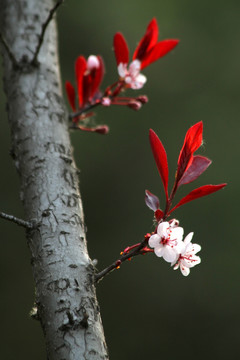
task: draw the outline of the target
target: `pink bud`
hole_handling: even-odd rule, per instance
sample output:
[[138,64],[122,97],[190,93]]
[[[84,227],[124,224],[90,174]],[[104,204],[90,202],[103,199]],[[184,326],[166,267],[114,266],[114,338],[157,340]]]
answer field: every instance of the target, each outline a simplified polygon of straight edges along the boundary
[[135,100],[131,100],[127,105],[128,107],[132,109],[137,111],[138,110],[142,107],[142,106],[141,102]]
[[107,97],[103,97],[101,101],[101,104],[104,106],[110,106],[111,104],[111,99]]
[[98,59],[97,56],[93,55],[90,55],[87,60],[87,66],[88,70],[91,70],[95,68],[98,68],[100,64]]
[[148,101],[148,97],[145,95],[141,95],[137,97],[136,100],[140,102],[142,103],[140,104],[146,104]]
[[94,131],[100,134],[107,134],[109,131],[109,127],[106,125],[99,125],[101,126],[97,126]]

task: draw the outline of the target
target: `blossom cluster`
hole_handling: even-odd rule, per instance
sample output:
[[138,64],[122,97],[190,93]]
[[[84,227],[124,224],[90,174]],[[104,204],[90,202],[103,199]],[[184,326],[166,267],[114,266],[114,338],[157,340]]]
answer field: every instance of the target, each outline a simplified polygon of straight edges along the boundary
[[193,232],[190,232],[183,241],[184,230],[179,225],[179,221],[175,219],[167,220],[176,209],[185,204],[196,199],[213,193],[225,187],[226,183],[215,185],[204,185],[193,190],[187,195],[182,198],[177,204],[172,207],[173,200],[179,187],[190,183],[197,179],[208,167],[212,162],[206,157],[194,154],[203,143],[203,122],[198,122],[187,131],[178,159],[177,168],[175,175],[175,180],[169,196],[168,189],[168,176],[169,172],[166,152],[162,143],[154,131],[150,128],[149,137],[150,143],[154,158],[163,184],[166,201],[164,210],[160,208],[160,203],[159,198],[148,190],[145,191],[145,203],[150,209],[154,211],[154,222],[157,223],[155,230],[152,234],[146,234],[143,242],[127,247],[122,253],[123,259],[130,258],[139,254],[155,253],[156,256],[161,257],[172,265],[174,270],[179,268],[185,277],[190,273],[190,269],[201,262],[200,258],[197,254],[201,249],[200,245],[192,243]]
[[105,125],[91,126],[90,120],[94,114],[92,109],[100,105],[107,107],[113,105],[126,106],[134,110],[138,110],[149,101],[146,95],[141,95],[134,97],[130,97],[122,96],[122,93],[129,89],[137,90],[142,88],[148,79],[140,72],[146,67],[168,53],[178,44],[178,40],[173,39],[158,41],[158,24],[154,17],[148,25],[145,33],[133,54],[132,60],[129,65],[129,51],[127,43],[122,33],[118,32],[114,35],[113,46],[117,65],[117,69],[119,77],[118,80],[108,87],[102,92],[100,89],[104,76],[105,68],[103,60],[100,55],[90,55],[87,60],[81,54],[77,59],[75,63],[75,72],[77,92],[71,82],[66,81],[65,86],[68,100],[73,112],[69,117],[72,119],[72,128],[104,134],[108,133],[108,127]]
[[[215,185],[209,184],[194,189],[180,200],[177,204],[173,205],[174,198],[179,187],[190,183],[197,179],[212,162],[206,157],[194,154],[202,144],[203,123],[200,121],[191,127],[187,132],[178,158],[175,179],[171,192],[168,190],[169,171],[166,150],[155,132],[150,128],[149,138],[152,151],[163,185],[165,196],[165,208],[161,209],[159,198],[148,190],[145,191],[145,203],[154,213],[155,231],[151,234],[146,234],[143,241],[126,248],[121,254],[120,258],[98,277],[99,279],[114,268],[119,268],[122,262],[136,255],[150,253],[154,253],[172,265],[174,270],[179,268],[185,277],[190,273],[190,269],[201,262],[200,258],[197,254],[201,249],[200,245],[192,243],[193,232],[191,232],[183,239],[184,230],[175,219],[168,220],[172,213],[181,206],[198,198],[211,194],[225,187],[226,183]],[[80,130],[104,134],[108,133],[108,127],[104,125],[92,126],[90,120],[94,114],[92,109],[100,105],[107,107],[114,105],[126,106],[135,110],[139,110],[143,104],[147,103],[148,99],[146,95],[139,95],[135,97],[122,96],[122,93],[128,89],[137,90],[142,89],[147,80],[146,76],[142,74],[142,70],[175,48],[179,41],[175,39],[158,41],[158,25],[154,17],[148,25],[145,33],[136,48],[130,61],[128,45],[122,33],[118,32],[114,35],[113,45],[117,66],[118,80],[101,92],[100,87],[104,78],[105,68],[101,55],[90,55],[87,60],[82,54],[75,62],[76,92],[74,87],[68,80],[65,85],[69,102],[73,112],[70,116],[72,120],[72,127]]]
[[166,152],[164,147],[160,140],[154,131],[150,129],[149,136],[151,146],[155,161],[163,184],[166,200],[165,210],[160,209],[160,203],[157,196],[146,190],[145,201],[147,206],[154,211],[154,215],[158,225],[154,233],[148,240],[148,245],[153,248],[155,254],[171,264],[176,269],[180,268],[183,275],[189,275],[190,268],[200,263],[200,257],[195,254],[201,250],[200,245],[191,243],[193,232],[189,233],[183,241],[183,228],[179,226],[179,222],[175,220],[166,221],[173,211],[185,204],[198,198],[208,195],[221,189],[227,185],[225,183],[216,185],[205,185],[193,190],[187,195],[182,198],[176,205],[172,207],[172,203],[175,195],[179,187],[195,180],[207,169],[211,162],[208,158],[198,155],[194,155],[195,151],[202,145],[203,140],[202,136],[203,132],[203,126],[202,122],[198,122],[189,129],[186,134],[185,139],[178,158],[177,170],[175,176],[175,181],[170,196],[168,192],[168,165]]
[[178,221],[166,222],[165,220],[158,225],[156,234],[152,235],[149,239],[148,243],[151,248],[154,248],[154,253],[159,257],[163,257],[164,261],[170,262],[174,269],[175,270],[179,268],[184,276],[188,275],[190,271],[190,268],[200,263],[201,261],[200,257],[195,254],[201,250],[200,245],[191,243],[193,232],[188,234],[183,241],[183,228],[178,225]]

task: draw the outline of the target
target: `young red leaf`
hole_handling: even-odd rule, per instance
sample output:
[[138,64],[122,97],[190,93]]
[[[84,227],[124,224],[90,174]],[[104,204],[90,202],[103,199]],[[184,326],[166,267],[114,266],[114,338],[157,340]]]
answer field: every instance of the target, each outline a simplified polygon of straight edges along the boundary
[[83,80],[84,74],[87,68],[87,63],[84,57],[83,56],[79,56],[76,61],[75,64],[75,69],[77,84],[78,94],[79,102],[79,106],[82,107],[84,101],[83,98],[84,94],[83,85]]
[[176,182],[178,183],[185,172],[189,167],[190,166],[193,159],[193,153],[201,146],[202,142],[203,123],[201,121],[192,126],[187,132],[185,138],[184,143],[179,155],[178,161],[178,165],[176,178]]
[[153,18],[149,24],[144,35],[140,41],[133,55],[133,60],[137,59],[141,61],[142,61],[146,54],[150,49],[156,45],[158,38],[158,27],[157,22],[155,18]]
[[217,191],[221,189],[227,185],[226,183],[222,183],[224,184],[214,185],[208,185],[202,186],[192,191],[186,196],[180,200],[178,204],[171,209],[171,211],[169,211],[169,215],[171,213],[179,207],[191,201],[204,196],[208,195]]
[[178,186],[185,184],[187,184],[193,181],[199,177],[208,167],[211,163],[211,159],[210,161],[208,158],[198,155],[194,156],[193,155],[193,160],[191,164],[180,180],[178,184]]
[[89,97],[90,101],[94,96],[98,89],[103,79],[104,74],[105,70],[104,63],[102,57],[98,55],[97,58],[99,62],[99,67],[95,68],[96,69],[91,70],[91,76],[92,82],[91,87],[90,98]]
[[87,102],[89,101],[91,94],[92,85],[93,83],[91,73],[88,73],[83,76],[81,85],[82,93],[82,102],[81,106],[84,107]]
[[154,214],[155,218],[157,221],[158,223],[161,219],[162,221],[163,215],[164,217],[164,212],[162,210],[158,209],[157,209]]
[[75,112],[76,111],[75,100],[75,90],[72,84],[68,81],[66,81],[65,86],[66,91],[68,99],[69,102],[71,106],[73,111]]
[[168,168],[167,155],[163,145],[158,137],[155,132],[151,129],[150,128],[149,134],[149,138],[151,147],[157,167],[162,180],[165,192],[166,198],[168,201]]
[[114,35],[114,43],[113,41],[115,55],[117,63],[117,65],[121,64],[119,63],[128,64],[129,60],[129,51],[128,46],[124,37],[120,32],[119,32]]
[[145,190],[145,201],[146,205],[152,210],[155,211],[160,208],[160,203],[158,197],[150,192],[151,191]]
[[141,63],[141,69],[145,68],[147,66],[165,55],[172,50],[172,49],[176,47],[176,46],[179,42],[179,40],[171,39],[169,40],[164,40],[159,42],[154,46],[143,60]]

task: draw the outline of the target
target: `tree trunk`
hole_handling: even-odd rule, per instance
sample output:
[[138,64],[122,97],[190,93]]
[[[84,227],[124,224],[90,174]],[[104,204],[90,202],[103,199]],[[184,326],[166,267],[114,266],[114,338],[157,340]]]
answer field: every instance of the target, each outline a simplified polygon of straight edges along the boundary
[[4,81],[12,140],[12,155],[21,180],[21,196],[27,220],[35,222],[34,230],[27,230],[27,237],[31,253],[33,273],[36,286],[36,298],[37,316],[41,322],[46,341],[47,355],[49,360],[88,359],[108,359],[103,330],[93,282],[94,268],[87,252],[82,205],[78,185],[78,174],[72,154],[72,149],[69,137],[67,115],[63,104],[58,59],[56,24],[54,20],[51,21],[46,32],[38,57],[39,65],[33,65],[31,61],[38,43],[43,24],[46,20],[54,4],[52,0],[2,0],[0,5],[1,21],[1,31],[19,66],[14,65],[5,46],[2,46],[4,65]]

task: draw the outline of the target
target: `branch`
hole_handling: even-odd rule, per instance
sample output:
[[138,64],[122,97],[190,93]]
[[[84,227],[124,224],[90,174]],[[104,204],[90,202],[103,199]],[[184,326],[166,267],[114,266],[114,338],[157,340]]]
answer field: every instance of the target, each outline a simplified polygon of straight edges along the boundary
[[35,53],[31,62],[31,64],[36,65],[38,64],[37,58],[43,42],[45,33],[48,26],[58,8],[63,2],[65,0],[58,0],[55,5],[50,11],[48,16],[46,20],[42,25],[42,29],[41,33],[39,37],[39,41],[36,48]]
[[120,267],[121,264],[125,261],[130,259],[135,256],[146,253],[140,251],[145,247],[149,237],[145,237],[143,241],[136,246],[132,251],[125,253],[117,260],[113,263],[100,272],[95,275],[95,283],[97,283],[105,276],[114,270]]
[[9,221],[11,221],[15,223],[20,226],[25,227],[27,229],[33,229],[34,225],[31,222],[20,219],[12,215],[9,215],[2,212],[0,212],[0,217]]
[[14,67],[17,68],[19,67],[18,61],[16,59],[14,55],[8,45],[5,39],[1,33],[0,34],[0,40],[5,48],[6,51],[13,64]]

